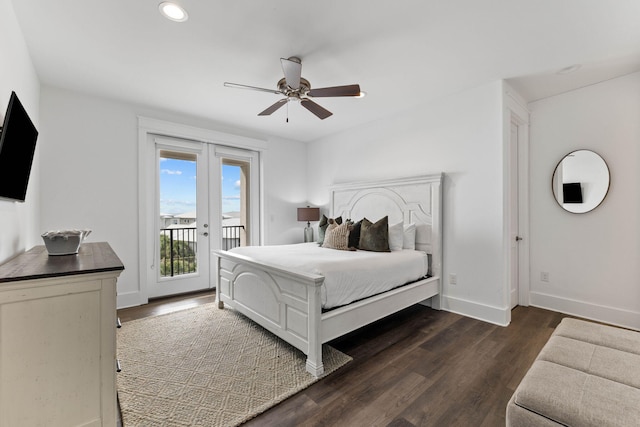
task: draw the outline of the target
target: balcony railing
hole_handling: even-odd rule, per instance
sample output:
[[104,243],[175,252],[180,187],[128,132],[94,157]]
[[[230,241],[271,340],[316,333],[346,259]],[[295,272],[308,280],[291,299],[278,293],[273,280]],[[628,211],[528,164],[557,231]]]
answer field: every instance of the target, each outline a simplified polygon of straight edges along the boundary
[[222,226],[222,250],[228,250],[237,247],[242,246],[242,242],[244,239],[244,231],[245,229],[243,225],[236,226]]
[[[170,277],[197,272],[197,229],[193,227],[185,227],[183,228],[164,228],[160,230],[160,273],[161,277]],[[244,238],[244,226],[241,225],[237,226],[222,226],[222,249],[228,250],[242,245]]]
[[164,228],[160,230],[160,273],[161,277],[172,277],[178,275],[193,273],[197,272],[197,249],[196,228],[189,227],[183,228]]

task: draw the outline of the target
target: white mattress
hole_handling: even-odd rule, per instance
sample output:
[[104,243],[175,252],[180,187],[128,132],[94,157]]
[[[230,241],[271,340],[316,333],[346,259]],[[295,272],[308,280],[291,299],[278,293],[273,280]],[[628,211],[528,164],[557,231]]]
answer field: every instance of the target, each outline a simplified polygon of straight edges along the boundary
[[427,275],[428,267],[428,259],[426,253],[420,251],[406,249],[392,252],[346,251],[323,248],[316,243],[305,243],[285,245],[237,247],[229,251],[250,257],[258,261],[304,272],[322,275],[325,279],[321,291],[323,308],[328,309],[343,305],[389,290],[393,288],[419,279]]

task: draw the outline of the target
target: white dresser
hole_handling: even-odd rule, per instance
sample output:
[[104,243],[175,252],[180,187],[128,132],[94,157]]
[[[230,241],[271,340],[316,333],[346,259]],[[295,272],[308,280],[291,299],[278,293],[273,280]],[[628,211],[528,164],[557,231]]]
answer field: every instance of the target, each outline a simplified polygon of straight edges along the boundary
[[77,255],[49,256],[44,246],[37,246],[0,266],[0,427],[29,426],[115,426],[117,421],[116,377],[116,280],[125,267],[107,242],[83,243]]

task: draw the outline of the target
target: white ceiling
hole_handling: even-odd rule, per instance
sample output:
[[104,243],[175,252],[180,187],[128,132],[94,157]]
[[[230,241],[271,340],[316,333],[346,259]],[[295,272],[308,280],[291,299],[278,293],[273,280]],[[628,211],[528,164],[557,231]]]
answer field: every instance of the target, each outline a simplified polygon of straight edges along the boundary
[[[529,101],[640,70],[640,0],[282,0],[178,0],[189,12],[189,20],[183,23],[170,22],[158,13],[158,0],[13,0],[13,5],[38,74],[42,83],[207,119],[263,135],[274,135],[299,141],[309,141],[408,110],[442,96],[500,79],[506,79]],[[359,83],[368,96],[364,98],[318,98],[314,100],[335,114],[321,121],[299,105],[291,105],[288,112],[285,106],[267,118],[256,115],[279,99],[278,95],[223,87],[224,81],[274,89],[283,74],[279,59],[298,55],[302,60],[302,74],[315,88]],[[555,74],[560,69],[581,63],[581,69],[569,75]]]

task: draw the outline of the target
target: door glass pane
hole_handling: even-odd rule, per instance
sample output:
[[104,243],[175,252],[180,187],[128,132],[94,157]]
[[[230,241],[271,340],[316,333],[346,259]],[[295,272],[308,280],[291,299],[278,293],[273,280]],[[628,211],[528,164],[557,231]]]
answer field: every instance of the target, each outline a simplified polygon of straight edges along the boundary
[[161,150],[160,155],[159,175],[160,229],[159,237],[160,259],[160,276],[168,278],[197,272],[196,193],[197,187],[196,174],[197,154],[184,153]]
[[222,250],[228,250],[240,246],[246,245],[247,221],[247,204],[246,200],[247,188],[247,174],[248,164],[243,162],[223,159],[222,168]]

